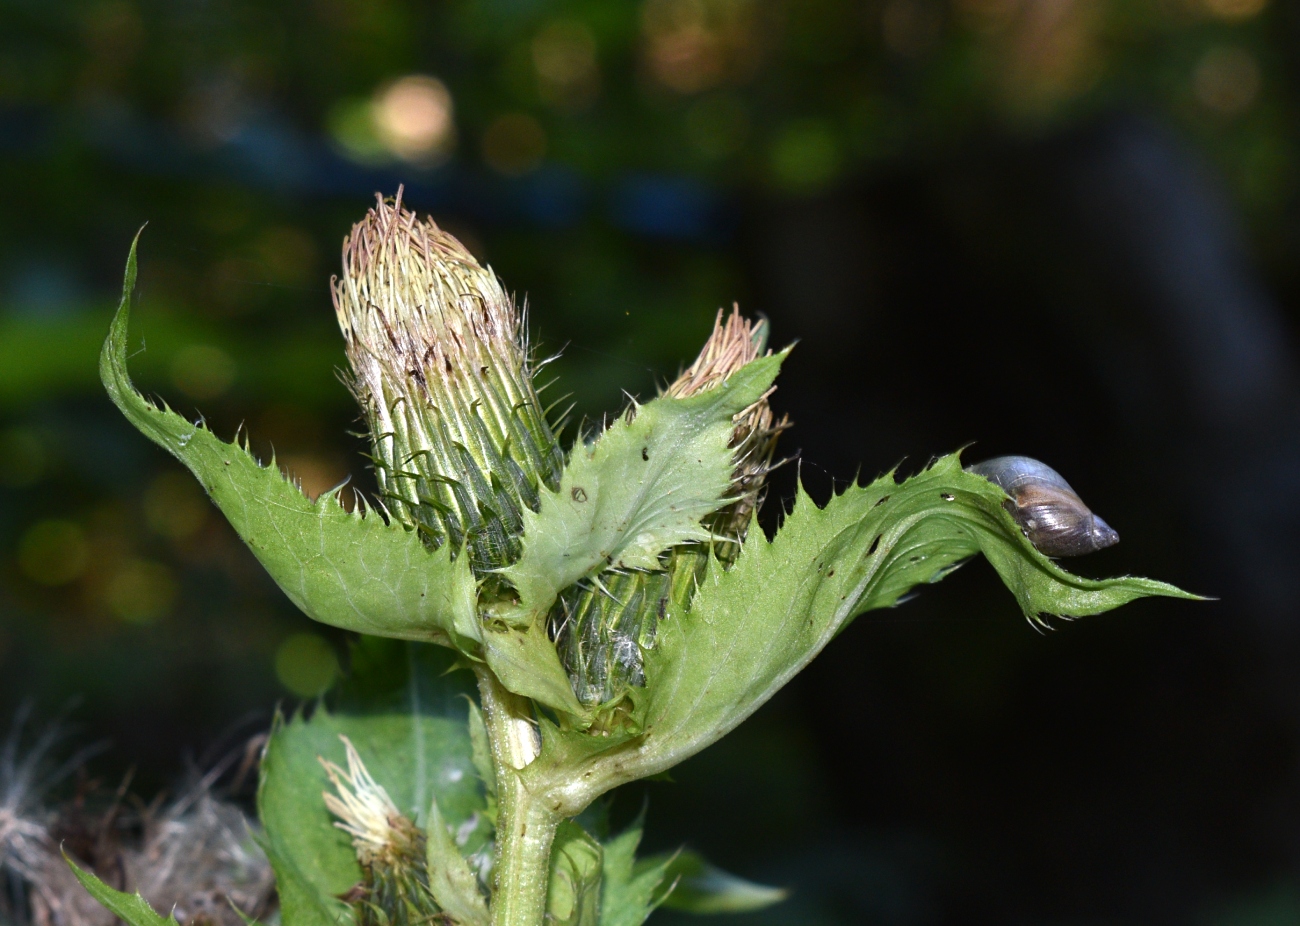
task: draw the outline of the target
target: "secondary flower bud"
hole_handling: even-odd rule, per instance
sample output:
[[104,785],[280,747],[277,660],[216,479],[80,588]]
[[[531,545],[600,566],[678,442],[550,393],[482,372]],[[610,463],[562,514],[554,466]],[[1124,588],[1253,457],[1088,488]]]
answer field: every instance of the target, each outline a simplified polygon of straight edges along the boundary
[[557,602],[557,647],[579,701],[591,707],[615,703],[628,687],[642,687],[645,683],[643,652],[653,646],[659,611],[666,605],[670,590],[670,576],[665,573],[611,573],[602,579],[603,587],[575,589]]
[[351,903],[357,915],[358,926],[417,926],[436,921],[441,912],[429,888],[425,834],[394,805],[386,790],[372,778],[350,740],[340,735],[346,751],[347,771],[327,760],[320,760],[336,792],[322,794],[328,810],[339,819],[334,825],[349,834],[363,875],[363,881],[343,898]]
[[548,423],[534,387],[519,312],[491,270],[479,264],[460,242],[435,224],[401,207],[401,191],[391,204],[381,198],[343,242],[343,276],[332,279],[333,300],[353,372],[350,384],[368,419],[378,482],[388,511],[437,545],[446,542],[468,549],[474,569],[483,573],[518,557],[522,506],[537,507],[539,485],[557,486],[564,455]]
[[[710,550],[698,547],[675,549],[664,573],[607,572],[594,584],[572,589],[560,597],[552,616],[556,645],[579,701],[590,707],[618,708],[627,689],[645,685],[644,651],[653,648],[659,620],[671,602],[684,600],[697,574],[707,564]],[[727,563],[735,559],[764,489],[778,435],[790,425],[786,417],[776,422],[768,402],[769,392],[735,416],[730,444],[734,464],[732,501],[703,521],[716,535],[711,554]],[[725,320],[720,310],[712,333],[694,363],[664,391],[668,397],[685,398],[716,387],[742,367],[766,353],[767,321],[750,322],[735,309]],[[617,712],[603,722],[605,727],[617,726]]]
[[[735,428],[730,445],[735,463],[734,479],[736,500],[707,519],[706,524],[721,536],[742,540],[749,526],[752,512],[761,503],[778,436],[791,425],[787,416],[776,421],[768,401],[774,387],[735,417]],[[700,393],[721,383],[737,370],[767,353],[768,324],[765,319],[754,321],[744,318],[736,305],[724,322],[723,311],[719,310],[712,333],[695,361],[664,391],[667,396],[683,398]]]

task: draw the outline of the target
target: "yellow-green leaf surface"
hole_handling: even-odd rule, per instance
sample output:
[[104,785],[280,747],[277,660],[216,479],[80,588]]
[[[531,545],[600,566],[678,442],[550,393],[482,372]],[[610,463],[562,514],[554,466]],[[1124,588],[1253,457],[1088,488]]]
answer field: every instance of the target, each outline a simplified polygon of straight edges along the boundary
[[821,510],[801,491],[778,535],[769,542],[759,529],[752,530],[734,567],[725,571],[715,563],[691,601],[689,612],[662,623],[657,647],[648,654],[645,725],[651,732],[644,744],[650,754],[660,750],[665,768],[728,732],[803,668],[856,614],[895,604],[909,589],[937,580],[970,556],[983,552],[1032,622],[1045,614],[1074,617],[1099,613],[1148,595],[1196,598],[1166,583],[1131,577],[1091,580],[1068,573],[1033,547],[1004,508],[1005,493],[983,478],[963,471],[957,455],[949,455],[900,485],[887,475],[864,487],[850,487]]
[[991,562],[1032,622],[1047,614],[1074,617],[1102,612],[1144,596],[1196,597],[1165,583],[1140,578],[1088,579],[1070,574],[1033,548],[1004,507],[1005,493],[983,478],[963,471],[958,456],[951,454],[901,484],[888,475],[866,486],[852,486],[820,509],[801,491],[776,537],[769,541],[755,524],[731,569],[713,561],[686,608],[672,607],[646,660],[646,687],[632,690],[644,734],[606,748],[594,737],[545,727],[542,755],[533,774],[548,782],[567,807],[580,809],[601,792],[620,783],[664,771],[725,735],[793,677],[859,613],[896,604],[911,588],[938,580],[966,559],[980,552]]
[[524,510],[523,552],[519,561],[501,571],[517,588],[525,616],[545,613],[561,589],[607,568],[658,569],[658,554],[675,545],[710,538],[700,519],[724,505],[731,497],[733,462],[728,446],[734,431],[733,417],[760,398],[771,385],[785,356],[785,352],[753,361],[734,373],[726,382],[697,395],[681,399],[662,397],[630,410],[590,445],[579,443],[572,452],[557,491],[543,490],[539,511]]
[[506,688],[515,694],[532,699],[538,703],[573,716],[580,725],[587,722],[587,713],[577,698],[543,622],[538,619],[522,629],[507,627],[498,630],[490,627],[483,630],[482,645],[483,659]]
[[480,890],[477,877],[455,842],[450,826],[442,814],[436,796],[431,799],[426,820],[427,854],[427,869],[429,888],[440,908],[450,915],[458,926],[488,926],[489,914],[486,902]]
[[281,475],[276,465],[262,466],[243,447],[219,440],[211,431],[145,399],[133,386],[126,369],[128,320],[136,270],[134,243],[128,261],[122,299],[100,357],[100,376],[111,398],[132,424],[188,467],[283,591],[306,615],[326,624],[370,634],[453,645],[472,654],[477,650],[479,631],[474,580],[466,557],[453,560],[449,546],[430,553],[416,534],[384,521],[377,512],[347,511],[332,492],[314,502]]
[[637,862],[635,855],[642,836],[642,827],[639,821],[603,844],[600,926],[640,926],[663,900],[667,892],[663,884],[668,865],[667,859],[661,858]]
[[601,844],[572,820],[560,824],[551,856],[547,903],[547,922],[556,926],[600,926],[602,863],[603,853]]

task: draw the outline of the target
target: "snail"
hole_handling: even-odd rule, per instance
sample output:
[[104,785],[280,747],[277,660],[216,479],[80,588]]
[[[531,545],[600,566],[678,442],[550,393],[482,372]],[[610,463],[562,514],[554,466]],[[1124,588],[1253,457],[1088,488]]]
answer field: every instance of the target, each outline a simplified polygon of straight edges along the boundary
[[1067,482],[1054,470],[1038,460],[1022,456],[1001,456],[967,467],[967,471],[984,477],[1004,490],[1010,499],[1004,504],[1034,547],[1047,556],[1058,557],[1082,555],[1112,546],[1119,541],[1119,535],[1105,521],[1093,514]]

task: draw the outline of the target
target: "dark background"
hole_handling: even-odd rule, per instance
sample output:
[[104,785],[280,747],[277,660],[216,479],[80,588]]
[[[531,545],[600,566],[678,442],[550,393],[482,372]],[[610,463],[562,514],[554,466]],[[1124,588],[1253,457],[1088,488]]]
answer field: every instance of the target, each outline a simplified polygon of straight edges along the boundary
[[534,338],[585,415],[618,409],[621,389],[647,396],[696,351],[720,305],[768,315],[777,344],[799,339],[773,403],[795,418],[766,514],[773,521],[800,472],[814,494],[973,442],[968,459],[1016,451],[1046,459],[1122,534],[1122,545],[1070,565],[1089,575],[1149,574],[1219,598],[1213,603],[1147,601],[1039,635],[985,565],[976,562],[903,607],[862,617],[794,684],[725,742],[617,805],[631,815],[648,794],[653,847],[691,843],[736,872],[794,887],[795,899],[745,923],[1300,923],[1300,420],[1296,349],[1300,302],[1300,9],[1279,0],[464,0],[166,0],[0,0],[0,708],[32,698],[47,717],[76,695],[83,736],[114,743],[91,764],[108,781],[133,764],[142,794],[263,729],[276,702],[312,697],[346,663],[346,640],[296,614],[178,466],[133,431],[99,390],[94,367],[132,235],[146,221],[133,338],[136,381],[229,437],[240,423],[315,493],[349,476],[368,487],[354,407],[333,372],[344,360],[325,286],[344,234],[380,190],[434,215],[530,302]]

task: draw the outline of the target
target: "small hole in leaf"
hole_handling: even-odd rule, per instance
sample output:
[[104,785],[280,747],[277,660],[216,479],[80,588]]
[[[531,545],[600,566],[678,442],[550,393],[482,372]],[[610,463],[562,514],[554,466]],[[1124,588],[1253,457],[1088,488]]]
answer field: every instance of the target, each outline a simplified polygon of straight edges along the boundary
[[641,456],[644,462],[649,460],[648,447],[643,447],[641,450]]
[[580,486],[576,486],[571,489],[571,497],[575,502],[582,503],[586,501],[588,496],[584,489]]
[[869,556],[873,555],[877,551],[882,535],[877,534],[874,538],[866,555]]
[[944,492],[946,493],[941,493],[941,498],[946,501],[954,501],[956,497],[952,494]]
[[877,501],[873,507],[877,507],[885,503],[890,499],[890,495],[884,495]]

